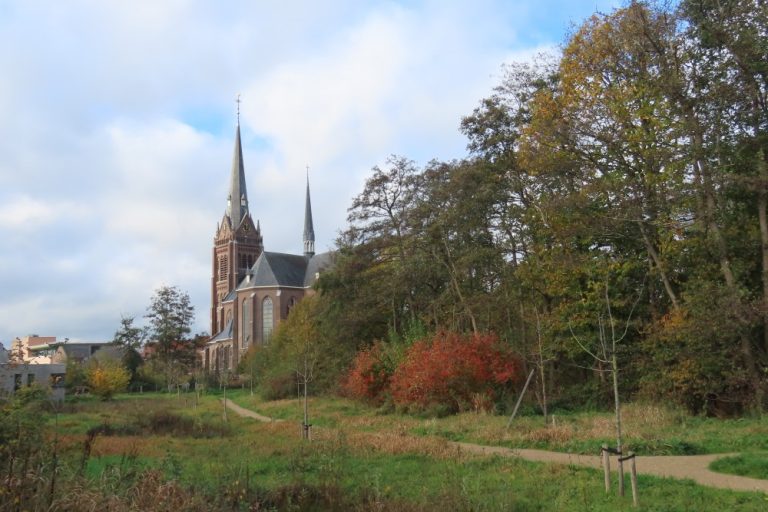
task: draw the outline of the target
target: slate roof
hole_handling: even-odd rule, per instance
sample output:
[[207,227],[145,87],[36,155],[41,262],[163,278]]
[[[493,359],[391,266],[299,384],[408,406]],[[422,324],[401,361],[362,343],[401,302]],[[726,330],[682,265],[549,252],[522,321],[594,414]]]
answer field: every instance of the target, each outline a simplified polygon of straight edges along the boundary
[[227,323],[224,329],[220,332],[214,337],[210,339],[209,343],[215,343],[220,341],[229,340],[233,339],[233,321],[231,318]]
[[240,284],[236,290],[240,290],[258,287],[281,287],[308,288],[315,284],[317,273],[324,271],[333,265],[333,253],[326,253],[315,255],[310,258],[300,255],[270,252],[263,252],[252,267],[249,274]]
[[334,253],[330,252],[326,252],[312,256],[308,263],[304,279],[304,287],[308,288],[314,285],[317,279],[317,274],[322,272],[333,266],[334,260]]
[[304,256],[264,251],[259,257],[251,269],[250,276],[242,281],[238,289],[245,289],[255,287],[271,286],[278,287],[303,287],[304,279],[307,264],[307,260]]

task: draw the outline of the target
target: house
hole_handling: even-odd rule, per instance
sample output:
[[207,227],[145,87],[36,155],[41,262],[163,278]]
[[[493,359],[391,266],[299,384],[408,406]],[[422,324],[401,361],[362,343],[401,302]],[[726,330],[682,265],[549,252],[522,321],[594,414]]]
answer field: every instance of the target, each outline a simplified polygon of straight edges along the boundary
[[47,348],[51,344],[56,342],[56,336],[40,336],[36,334],[32,334],[25,336],[16,338],[13,343],[11,349],[14,354],[22,360],[34,364],[51,364],[50,352],[43,350],[37,350],[43,347]]
[[64,385],[65,377],[65,364],[46,364],[25,362],[11,356],[0,342],[0,398],[12,396],[17,391],[23,387],[35,384],[50,388],[54,400],[60,401],[64,399],[65,393]]
[[43,361],[47,359],[49,363],[62,364],[66,364],[70,361],[82,363],[88,360],[98,352],[120,359],[122,355],[123,348],[108,342],[94,342],[72,341],[67,338],[60,342],[53,338],[54,342],[32,344],[28,347],[27,351],[30,357],[29,359],[24,359],[25,362]]

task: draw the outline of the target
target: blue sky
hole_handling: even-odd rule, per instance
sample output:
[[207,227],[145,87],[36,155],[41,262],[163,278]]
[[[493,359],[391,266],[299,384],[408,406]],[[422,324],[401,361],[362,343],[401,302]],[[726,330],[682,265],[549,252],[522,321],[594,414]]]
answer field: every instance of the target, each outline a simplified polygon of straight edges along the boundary
[[621,2],[509,1],[504,0],[369,2],[349,1],[285,2],[152,0],[114,1],[0,1],[0,236],[0,343],[31,333],[85,340],[110,340],[122,315],[142,316],[155,288],[173,284],[189,293],[197,310],[196,332],[208,330],[211,240],[224,211],[235,124],[235,97],[240,92],[245,165],[251,211],[261,222],[266,250],[300,253],[305,165],[310,167],[317,250],[330,250],[339,231],[345,228],[346,210],[372,168],[391,154],[405,155],[422,165],[431,159],[457,159],[465,154],[466,141],[458,130],[459,123],[500,80],[502,64],[529,59],[539,51],[556,51],[570,29],[596,10],[609,12]]

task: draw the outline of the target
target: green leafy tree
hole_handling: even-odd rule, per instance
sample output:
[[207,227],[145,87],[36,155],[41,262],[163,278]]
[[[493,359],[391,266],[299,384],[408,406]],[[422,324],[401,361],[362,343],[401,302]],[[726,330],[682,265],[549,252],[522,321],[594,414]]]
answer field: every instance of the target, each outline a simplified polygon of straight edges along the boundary
[[135,317],[131,316],[121,316],[120,327],[115,333],[113,339],[113,343],[124,347],[136,350],[141,347],[146,338],[146,329],[140,327],[134,326]]
[[151,339],[157,343],[158,353],[163,359],[170,359],[177,348],[178,344],[184,342],[191,331],[191,325],[194,319],[194,307],[191,305],[189,295],[175,287],[164,286],[156,290],[145,316],[149,321],[149,328],[148,333]]
[[188,338],[194,318],[194,307],[191,305],[189,295],[175,287],[164,286],[156,290],[145,316],[149,321],[148,336],[157,346],[156,356],[165,369],[166,381],[167,385],[178,383],[182,376],[191,370],[195,360],[195,341]]
[[137,379],[137,372],[143,361],[142,357],[138,351],[146,338],[146,329],[134,326],[135,317],[131,316],[121,316],[121,327],[116,331],[113,339],[113,343],[123,348],[123,355],[122,360],[124,365],[131,375],[131,382],[134,383]]

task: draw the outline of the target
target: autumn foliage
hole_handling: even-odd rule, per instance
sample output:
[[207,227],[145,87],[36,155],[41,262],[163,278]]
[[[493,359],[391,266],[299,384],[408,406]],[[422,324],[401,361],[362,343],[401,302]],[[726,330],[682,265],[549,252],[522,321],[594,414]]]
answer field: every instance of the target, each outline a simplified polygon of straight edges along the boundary
[[88,384],[92,393],[98,396],[103,400],[109,400],[114,394],[125,391],[130,380],[130,373],[117,361],[105,360],[92,363],[88,369],[86,375]]
[[342,383],[342,392],[349,397],[375,404],[379,404],[383,402],[388,391],[392,371],[386,363],[382,343],[378,342],[372,346],[359,351],[356,355],[351,368]]
[[452,332],[440,332],[431,337],[416,341],[406,352],[402,361],[393,369],[389,369],[381,344],[359,352],[343,385],[344,390],[348,396],[375,403],[380,402],[389,394],[396,405],[410,409],[422,410],[438,407],[454,412],[474,408],[486,408],[499,398],[501,390],[518,380],[520,373],[519,359],[492,334],[463,335]]

